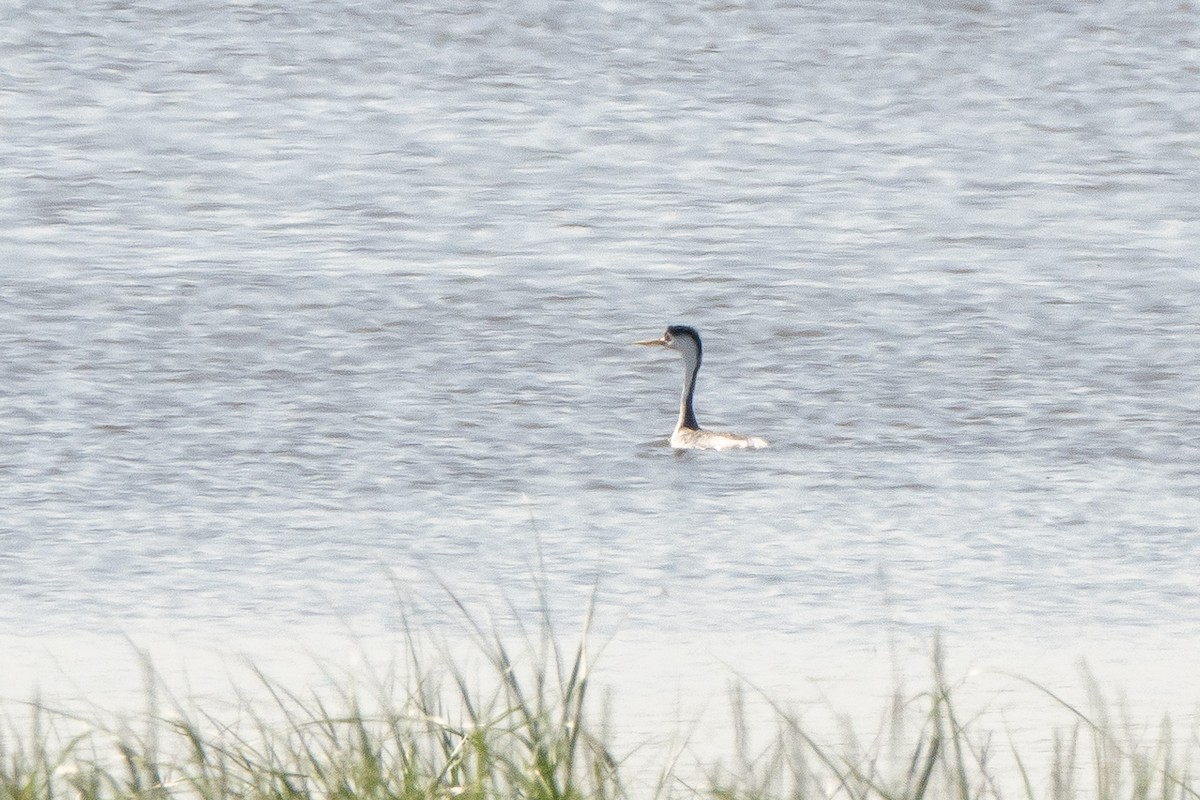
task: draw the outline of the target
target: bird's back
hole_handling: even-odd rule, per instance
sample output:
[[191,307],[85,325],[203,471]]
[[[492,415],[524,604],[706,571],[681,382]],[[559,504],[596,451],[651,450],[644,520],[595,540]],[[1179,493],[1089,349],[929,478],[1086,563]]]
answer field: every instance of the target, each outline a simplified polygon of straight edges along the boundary
[[672,447],[678,449],[708,449],[717,450],[740,449],[760,449],[768,446],[767,441],[760,437],[700,429],[691,429],[684,427],[678,427],[672,435],[670,441]]

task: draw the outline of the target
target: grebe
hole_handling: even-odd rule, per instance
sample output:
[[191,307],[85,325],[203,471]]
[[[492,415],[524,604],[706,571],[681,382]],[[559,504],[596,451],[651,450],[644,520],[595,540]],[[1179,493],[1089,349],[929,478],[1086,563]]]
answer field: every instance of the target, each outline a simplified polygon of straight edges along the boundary
[[712,449],[717,450],[768,447],[768,442],[759,437],[700,429],[693,408],[693,400],[697,376],[702,358],[702,348],[699,334],[693,327],[682,325],[671,325],[660,339],[636,342],[637,345],[666,347],[680,352],[684,360],[684,377],[679,416],[676,427],[670,438],[670,445],[677,449]]

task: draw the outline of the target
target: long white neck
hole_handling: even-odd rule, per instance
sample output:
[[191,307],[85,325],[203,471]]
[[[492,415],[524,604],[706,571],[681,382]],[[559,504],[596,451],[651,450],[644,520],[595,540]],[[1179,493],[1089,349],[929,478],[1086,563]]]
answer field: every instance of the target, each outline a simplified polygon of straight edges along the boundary
[[699,353],[690,347],[680,349],[684,362],[684,377],[680,405],[680,409],[676,429],[684,428],[694,430],[700,430],[694,411],[693,402],[696,382],[701,359]]

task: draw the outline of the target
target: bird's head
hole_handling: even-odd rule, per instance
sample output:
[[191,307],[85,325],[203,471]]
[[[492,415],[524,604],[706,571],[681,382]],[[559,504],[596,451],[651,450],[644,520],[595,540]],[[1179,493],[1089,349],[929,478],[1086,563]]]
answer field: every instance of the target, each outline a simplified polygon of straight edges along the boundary
[[661,338],[657,339],[635,342],[635,344],[647,346],[660,346],[680,351],[686,360],[699,363],[701,356],[702,348],[699,334],[694,328],[684,325],[671,325],[666,330]]

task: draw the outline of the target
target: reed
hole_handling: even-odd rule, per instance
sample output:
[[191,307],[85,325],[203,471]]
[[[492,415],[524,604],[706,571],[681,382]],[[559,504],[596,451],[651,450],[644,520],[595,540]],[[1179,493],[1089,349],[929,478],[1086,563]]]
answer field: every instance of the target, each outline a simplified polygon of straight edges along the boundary
[[[1010,800],[1186,800],[1200,797],[1189,770],[1195,753],[1176,754],[1170,721],[1164,719],[1156,736],[1130,718],[1113,719],[1111,703],[1094,679],[1085,671],[1089,700],[1086,710],[1071,704],[1045,686],[1020,678],[1075,718],[1071,725],[1053,732],[1049,763],[1037,770],[1010,736],[1003,748],[997,744],[1004,732],[982,727],[959,713],[954,686],[947,678],[941,643],[934,641],[930,688],[911,696],[895,694],[876,734],[864,739],[849,729],[836,747],[821,741],[806,729],[798,715],[773,703],[777,727],[764,746],[750,752],[741,734],[730,766],[715,765],[708,773],[707,795],[724,800]],[[735,694],[735,717],[743,705]]]
[[592,693],[588,641],[591,614],[581,636],[568,646],[544,624],[536,635],[514,642],[472,622],[470,632],[479,658],[471,665],[414,635],[408,636],[403,657],[382,679],[371,679],[370,688],[299,694],[255,669],[252,688],[240,695],[231,715],[192,707],[172,696],[147,663],[147,709],[142,715],[109,720],[89,718],[38,702],[21,730],[10,723],[0,738],[0,800],[560,800],[885,800],[1200,800],[1187,769],[1192,754],[1177,754],[1166,722],[1156,737],[1140,738],[1117,735],[1134,727],[1113,718],[1100,688],[1093,683],[1087,711],[1055,698],[1076,722],[1056,734],[1049,762],[1036,768],[1013,740],[999,746],[996,731],[980,730],[960,713],[939,646],[934,648],[929,688],[910,697],[896,692],[878,733],[863,739],[851,734],[833,745],[806,728],[799,716],[776,704],[772,730],[749,730],[744,707],[746,685],[733,692],[734,721],[728,759],[699,766],[699,780],[670,761],[647,790],[632,791],[621,775],[623,760],[613,753]]

